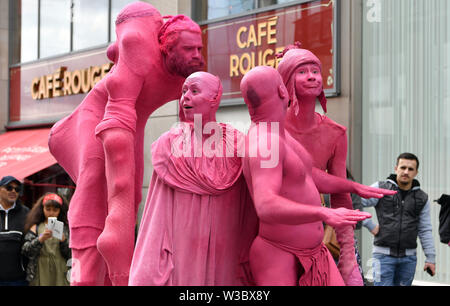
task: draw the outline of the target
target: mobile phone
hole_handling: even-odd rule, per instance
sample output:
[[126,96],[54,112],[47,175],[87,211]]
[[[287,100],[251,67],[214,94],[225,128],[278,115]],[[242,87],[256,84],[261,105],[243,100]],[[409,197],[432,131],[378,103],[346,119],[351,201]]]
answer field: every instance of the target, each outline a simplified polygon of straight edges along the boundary
[[47,228],[51,230],[53,230],[56,222],[57,220],[57,218],[55,217],[49,217],[48,220],[48,224]]
[[427,266],[426,272],[431,276],[433,276],[432,270],[428,267]]

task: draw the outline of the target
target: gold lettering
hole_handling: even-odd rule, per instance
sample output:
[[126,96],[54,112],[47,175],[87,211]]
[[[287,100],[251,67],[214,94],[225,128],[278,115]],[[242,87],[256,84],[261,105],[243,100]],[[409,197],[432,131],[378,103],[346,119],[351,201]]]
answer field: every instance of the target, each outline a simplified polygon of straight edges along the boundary
[[[110,62],[101,66],[91,66],[91,67],[71,72],[67,71],[67,67],[63,66],[59,68],[52,74],[34,78],[31,83],[31,95],[34,100],[38,100],[56,97],[60,97],[74,94],[87,93],[111,70],[113,63]],[[238,75],[239,58],[236,55],[236,67],[234,69]]]
[[64,95],[62,88],[63,83],[64,73],[66,69],[66,67],[60,67],[53,75],[53,96],[55,97],[59,97]]
[[242,49],[246,47],[247,45],[241,41],[241,35],[243,32],[247,32],[247,28],[245,27],[240,27],[238,31],[237,30],[237,35],[236,39],[238,47]]
[[97,66],[93,66],[95,67],[91,67],[90,74],[91,88],[93,88],[101,79],[100,75],[101,73],[101,68]]
[[39,97],[39,78],[37,77],[32,80],[31,89],[31,91],[32,99],[37,100]]
[[82,93],[86,93],[89,92],[91,84],[90,75],[90,68],[85,69],[81,70],[81,89]]
[[258,46],[261,46],[262,42],[262,37],[266,37],[267,36],[267,32],[265,30],[266,26],[267,28],[267,23],[265,22],[261,22],[263,23],[258,23]]
[[276,28],[278,17],[276,17],[274,18],[269,20],[268,23],[268,30],[267,43],[270,44],[275,44],[277,43],[276,32],[277,34]]
[[71,77],[72,79],[71,72],[69,71],[64,71],[64,75],[63,90],[63,95],[72,95],[71,84]]
[[238,72],[239,66],[239,57],[236,55],[230,55],[230,77],[237,76],[239,76],[239,70]]
[[46,98],[52,98],[53,96],[53,82],[52,84],[53,79],[53,75],[47,75],[46,78]]
[[[251,68],[251,58],[249,53],[245,53],[241,56],[239,66],[239,70],[242,75],[245,75]],[[244,68],[244,63],[245,59],[247,62],[247,66],[248,67]]]
[[274,59],[268,60],[267,61],[267,57],[270,55],[273,55],[273,50],[271,49],[266,49],[264,52],[263,57],[263,61],[262,65],[274,67]]
[[42,99],[46,98],[46,81],[45,76],[43,76],[40,78],[39,85],[38,99]]
[[253,44],[255,47],[258,46],[257,41],[255,29],[253,25],[251,25],[249,31],[249,33],[247,43],[247,49],[253,42]]
[[75,94],[79,94],[81,90],[81,74],[80,70],[75,70],[77,71],[72,72],[71,79],[71,85],[72,93]]

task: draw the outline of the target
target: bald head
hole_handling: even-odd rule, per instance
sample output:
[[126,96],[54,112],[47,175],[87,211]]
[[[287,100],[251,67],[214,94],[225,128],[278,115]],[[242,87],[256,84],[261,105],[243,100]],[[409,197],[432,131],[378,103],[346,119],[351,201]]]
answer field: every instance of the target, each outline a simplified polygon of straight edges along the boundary
[[180,101],[180,121],[193,122],[195,114],[202,115],[204,124],[210,121],[215,121],[215,114],[218,109],[223,90],[220,79],[216,76],[206,72],[195,72],[186,79],[182,87],[182,95]]
[[248,107],[250,115],[253,121],[259,121],[263,120],[272,113],[278,115],[276,111],[280,105],[283,112],[284,108],[284,103],[287,99],[287,91],[279,74],[274,68],[266,66],[258,66],[249,71],[243,78],[241,82],[240,87],[244,100]]

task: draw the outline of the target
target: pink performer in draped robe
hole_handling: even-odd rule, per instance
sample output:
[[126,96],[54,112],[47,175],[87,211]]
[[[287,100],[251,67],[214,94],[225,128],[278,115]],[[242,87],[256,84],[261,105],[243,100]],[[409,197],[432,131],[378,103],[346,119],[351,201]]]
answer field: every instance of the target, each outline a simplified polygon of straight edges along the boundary
[[148,3],[135,2],[126,6],[117,17],[116,24],[117,41],[108,48],[108,57],[116,63],[109,74],[94,87],[72,114],[58,122],[52,129],[49,142],[51,152],[77,185],[76,191],[71,201],[69,215],[73,260],[71,284],[76,285],[126,285],[128,281],[135,239],[134,235],[138,206],[142,198],[144,128],[150,115],[161,105],[178,98],[181,87],[186,77],[203,67],[201,34],[199,26],[187,17],[180,15],[170,18],[165,24],[159,12]]
[[[342,126],[325,116],[315,112],[316,99],[318,98],[325,113],[327,112],[325,95],[323,89],[320,60],[311,52],[305,49],[300,49],[298,44],[288,47],[278,68],[289,93],[291,104],[287,111],[285,126],[286,130],[309,152],[312,158],[313,166],[323,170],[327,170],[328,173],[339,177],[346,178],[347,140],[346,128]],[[358,266],[355,255],[353,227],[347,226],[335,230],[337,239],[341,248],[338,266],[346,285],[364,285]],[[335,194],[330,195],[331,208],[343,207],[353,209],[350,194]]]
[[227,285],[252,285],[248,256],[251,243],[256,236],[258,219],[242,173],[242,161],[239,144],[243,142],[243,135],[231,126],[216,122],[215,115],[219,105],[222,92],[221,82],[217,77],[205,72],[197,72],[188,77],[183,85],[180,103],[180,124],[164,134],[152,145],[152,161],[154,170],[140,227],[130,274],[130,285],[194,285],[198,286]]
[[[252,123],[246,138],[246,153],[243,165],[243,170],[259,219],[259,232],[251,247],[250,256],[251,271],[257,285],[344,285],[343,280],[328,250],[322,242],[323,236],[323,221],[337,228],[354,225],[358,221],[369,218],[370,214],[345,208],[331,209],[321,206],[320,193],[353,192],[363,197],[380,197],[391,192],[369,187],[330,175],[323,171],[313,167],[311,158],[305,149],[285,131],[284,120],[289,98],[287,90],[278,72],[270,67],[260,66],[249,71],[241,81],[241,91],[250,113]],[[269,155],[266,148],[270,148]]]

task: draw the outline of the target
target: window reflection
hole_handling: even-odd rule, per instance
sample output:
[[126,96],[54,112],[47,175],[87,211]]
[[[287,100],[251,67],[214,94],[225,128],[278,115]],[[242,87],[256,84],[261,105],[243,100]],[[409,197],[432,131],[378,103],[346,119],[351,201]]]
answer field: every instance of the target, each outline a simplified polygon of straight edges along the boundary
[[109,0],[73,0],[73,50],[78,50],[108,43],[108,10]]
[[20,61],[25,62],[35,60],[38,58],[38,2],[35,0],[22,0],[21,7],[21,44],[20,48],[21,52]]
[[71,35],[70,24],[70,0],[41,0],[40,43],[40,58],[66,53],[70,51],[70,39]]
[[266,7],[279,4],[283,4],[296,1],[294,0],[197,0],[193,3],[194,7],[194,18],[198,21],[208,20],[218,18],[224,17],[235,14],[244,13],[252,10]]
[[112,0],[111,3],[111,35],[110,40],[115,42],[116,38],[115,27],[115,23],[117,16],[124,7],[128,4],[134,2],[134,0]]
[[212,19],[222,17],[233,14],[236,14],[251,10],[256,8],[256,4],[255,0],[208,0],[208,19]]

